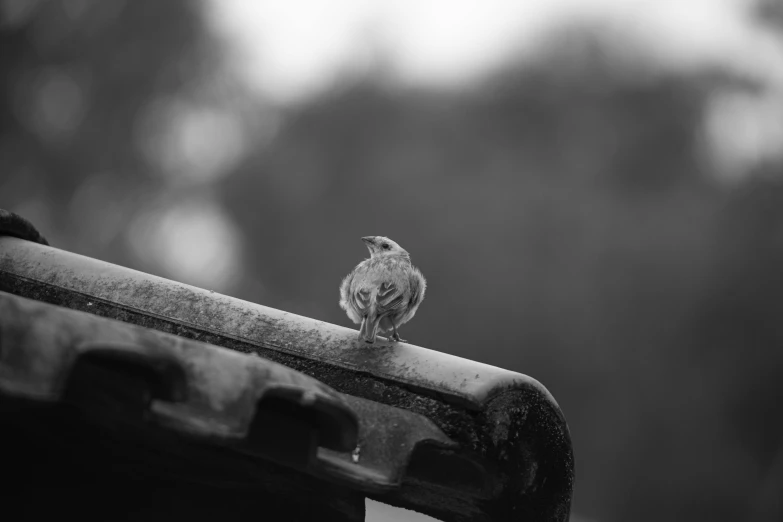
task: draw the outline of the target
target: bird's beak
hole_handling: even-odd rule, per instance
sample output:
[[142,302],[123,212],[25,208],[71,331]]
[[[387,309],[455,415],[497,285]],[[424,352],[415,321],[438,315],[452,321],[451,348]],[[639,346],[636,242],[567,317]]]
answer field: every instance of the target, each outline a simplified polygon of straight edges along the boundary
[[372,236],[367,236],[361,238],[363,242],[364,242],[369,245],[373,245],[374,243],[374,237]]

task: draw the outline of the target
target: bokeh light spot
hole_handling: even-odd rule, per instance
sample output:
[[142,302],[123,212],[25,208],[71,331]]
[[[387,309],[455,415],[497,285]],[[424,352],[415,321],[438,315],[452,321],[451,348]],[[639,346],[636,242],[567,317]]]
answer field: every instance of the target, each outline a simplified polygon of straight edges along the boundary
[[164,204],[139,213],[131,225],[129,238],[132,249],[144,262],[162,270],[165,276],[196,286],[226,292],[236,283],[242,272],[240,234],[233,222],[217,202],[208,197],[204,197],[168,205]]
[[161,98],[151,102],[137,123],[137,142],[148,161],[171,183],[201,183],[212,182],[229,173],[245,153],[246,146],[239,119],[228,111],[208,106],[195,106],[176,99]]
[[16,82],[17,115],[23,124],[31,131],[47,142],[60,142],[67,139],[77,130],[86,113],[88,101],[84,81],[64,68],[41,68]]

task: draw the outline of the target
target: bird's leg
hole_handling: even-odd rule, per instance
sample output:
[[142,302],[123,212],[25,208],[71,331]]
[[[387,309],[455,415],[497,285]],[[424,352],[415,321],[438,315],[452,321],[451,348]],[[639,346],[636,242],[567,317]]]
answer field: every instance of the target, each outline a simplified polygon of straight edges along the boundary
[[407,342],[403,339],[402,339],[397,331],[396,325],[393,321],[392,323],[393,329],[393,333],[391,337],[393,341],[398,342]]

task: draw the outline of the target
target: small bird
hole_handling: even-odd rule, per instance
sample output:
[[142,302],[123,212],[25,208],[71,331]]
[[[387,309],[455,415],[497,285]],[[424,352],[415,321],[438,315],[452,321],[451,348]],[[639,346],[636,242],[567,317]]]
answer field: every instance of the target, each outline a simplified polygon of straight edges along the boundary
[[424,297],[426,289],[426,280],[420,271],[412,265],[409,253],[391,239],[381,236],[368,236],[361,238],[369,249],[371,257],[358,264],[343,280],[340,287],[340,306],[354,323],[360,324],[359,338],[370,344],[374,343],[379,330],[383,333],[393,330],[392,341],[405,342],[398,334],[397,328],[412,319]]

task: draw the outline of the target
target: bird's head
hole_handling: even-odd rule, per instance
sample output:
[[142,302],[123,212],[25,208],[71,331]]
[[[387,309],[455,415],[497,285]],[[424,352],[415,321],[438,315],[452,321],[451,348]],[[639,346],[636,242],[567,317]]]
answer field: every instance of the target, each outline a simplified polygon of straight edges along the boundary
[[398,244],[389,238],[382,236],[367,236],[362,238],[369,250],[372,257],[385,256],[401,256],[409,258],[409,254]]

